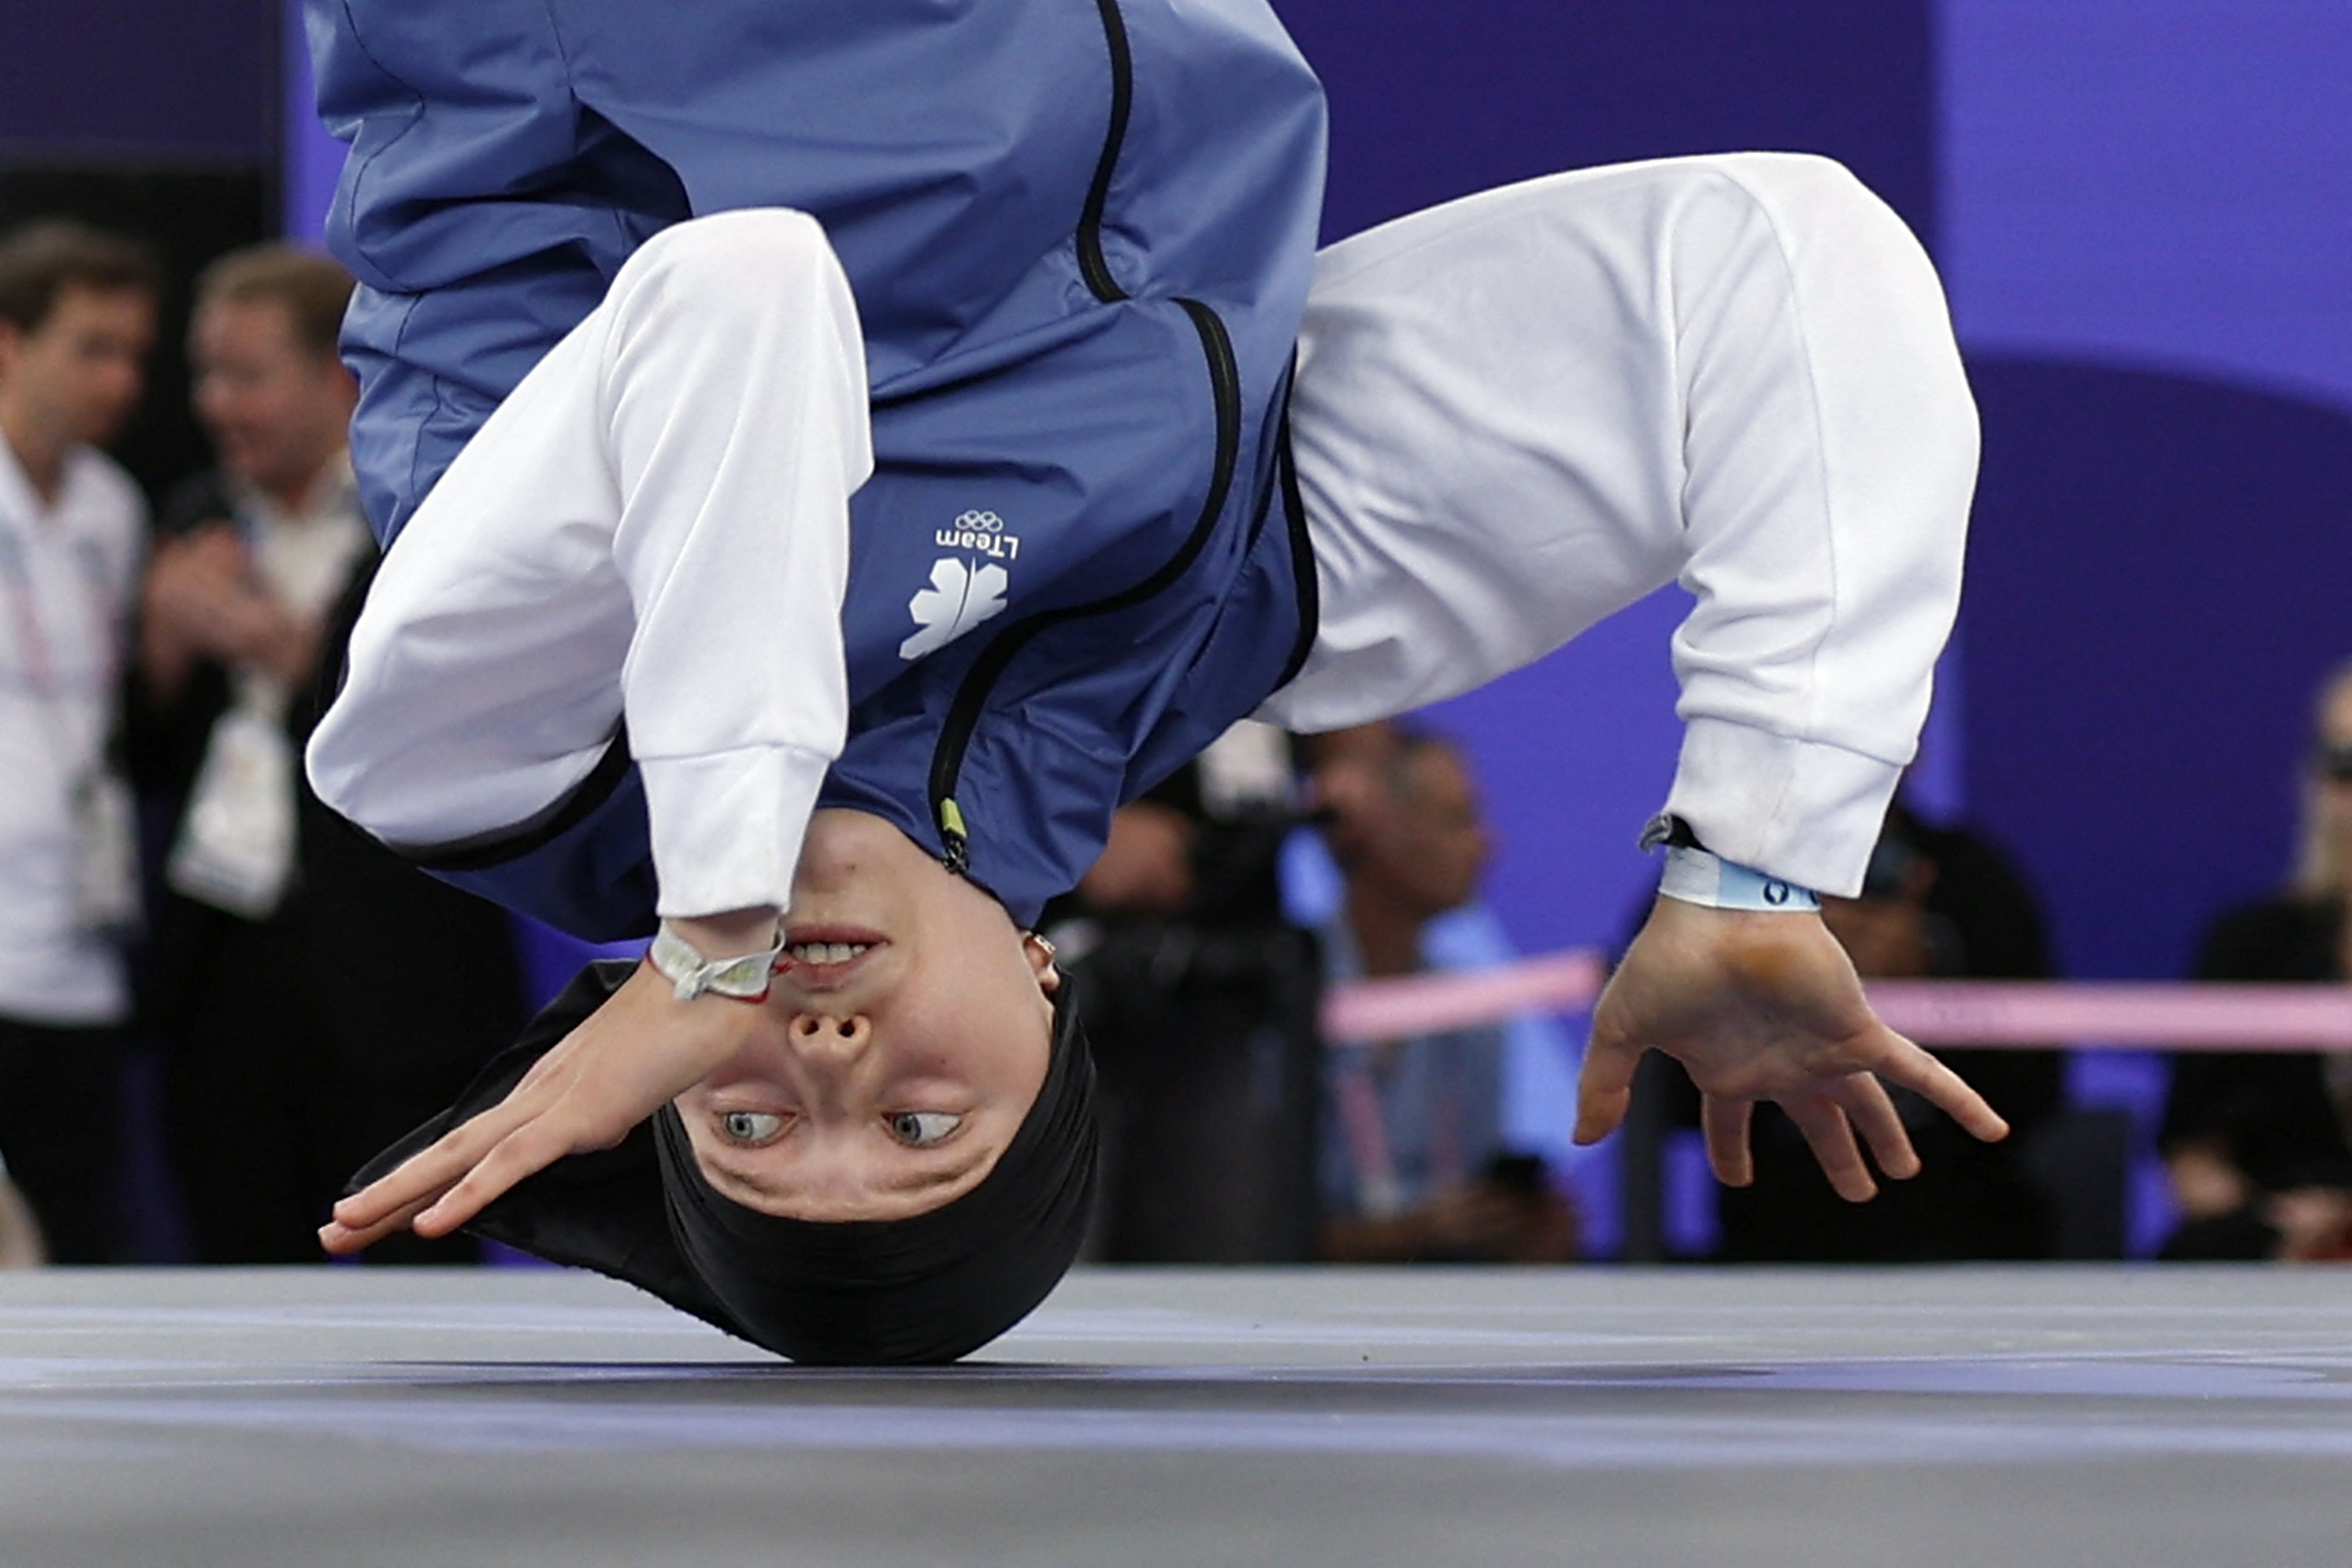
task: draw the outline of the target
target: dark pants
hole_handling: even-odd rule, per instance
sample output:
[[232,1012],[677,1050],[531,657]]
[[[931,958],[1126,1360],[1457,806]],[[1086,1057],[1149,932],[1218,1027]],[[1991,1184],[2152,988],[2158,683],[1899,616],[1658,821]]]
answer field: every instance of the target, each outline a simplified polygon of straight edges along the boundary
[[50,1258],[64,1265],[121,1262],[124,1240],[121,1201],[125,1103],[121,1068],[122,1037],[111,1027],[60,1027],[0,1017],[0,1154],[43,1229]]
[[1294,1263],[1312,1258],[1317,1218],[1315,1142],[1318,1100],[1320,961],[1311,936],[1284,926],[1208,932],[1182,924],[1139,921],[1122,925],[1075,966],[1079,1002],[1097,1064],[1103,1143],[1101,1188],[1087,1257],[1114,1263]]
[[[397,1061],[352,1060],[319,988],[313,946],[299,916],[250,922],[217,915],[205,947],[208,962],[173,1024],[164,1084],[165,1127],[195,1261],[213,1265],[325,1262],[315,1233],[352,1172],[382,1148],[448,1103],[455,1091],[446,1072],[417,1087],[397,1082]],[[428,1243],[404,1232],[369,1249],[373,1262],[470,1262],[477,1244],[464,1235]],[[429,990],[438,977],[419,974],[413,984]]]
[[[514,1038],[524,1018],[520,982],[506,917],[491,906],[428,879],[341,823],[305,817],[305,884],[272,919],[252,922],[179,899],[166,904],[155,1013],[168,1049],[163,1115],[196,1261],[234,1264],[324,1261],[314,1233],[351,1175],[384,1148],[450,1105],[481,1064]],[[428,1242],[403,1231],[367,1249],[370,1263],[464,1263],[478,1257],[478,1243],[463,1234]]]
[[305,945],[290,921],[244,922],[222,917],[209,948],[210,963],[173,1030],[164,1083],[166,1129],[195,1261],[217,1265],[324,1261],[315,1233],[340,1185],[346,1152],[338,1121],[351,1113],[324,1023],[312,1001]]

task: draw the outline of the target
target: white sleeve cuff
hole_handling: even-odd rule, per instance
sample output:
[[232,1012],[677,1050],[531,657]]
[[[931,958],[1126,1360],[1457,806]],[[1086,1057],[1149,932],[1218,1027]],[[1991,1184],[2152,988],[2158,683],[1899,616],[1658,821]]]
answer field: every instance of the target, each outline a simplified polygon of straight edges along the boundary
[[691,757],[639,758],[658,887],[657,914],[666,919],[690,919],[757,907],[788,908],[798,858],[830,759],[819,752],[772,744]]
[[1702,717],[1687,721],[1675,785],[1664,809],[1685,819],[1706,847],[1723,858],[1824,893],[1851,896],[1859,892],[1869,858],[1902,773],[1901,767],[1842,747],[1783,737],[1741,724]]

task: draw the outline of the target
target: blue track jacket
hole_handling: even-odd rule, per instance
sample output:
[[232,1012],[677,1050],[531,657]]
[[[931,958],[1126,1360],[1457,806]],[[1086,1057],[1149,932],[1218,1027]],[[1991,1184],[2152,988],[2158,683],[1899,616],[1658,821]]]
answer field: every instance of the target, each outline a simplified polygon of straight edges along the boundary
[[[1107,837],[1110,814],[1255,706],[1297,666],[1313,634],[1313,574],[1298,512],[1278,476],[1279,419],[1318,225],[1324,134],[1320,90],[1263,0],[308,0],[321,113],[351,150],[329,226],[331,246],[361,279],[343,342],[363,387],[352,448],[372,523],[388,542],[457,452],[541,356],[594,307],[628,253],[670,222],[738,207],[785,205],[814,216],[840,257],[861,311],[871,384],[876,473],[852,502],[852,566],[845,611],[851,709],[848,742],[820,802],[878,813],[988,888],[1024,922],[1085,870]],[[503,840],[422,858],[443,875],[583,935],[604,938],[650,930],[654,895],[642,805],[623,737],[575,794]],[[910,603],[946,562],[1002,589],[1007,606],[985,626],[909,664]]]

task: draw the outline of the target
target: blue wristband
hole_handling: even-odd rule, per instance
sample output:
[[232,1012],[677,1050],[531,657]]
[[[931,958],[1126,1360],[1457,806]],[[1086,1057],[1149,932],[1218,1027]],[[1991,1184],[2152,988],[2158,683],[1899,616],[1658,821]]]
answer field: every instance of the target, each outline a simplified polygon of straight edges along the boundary
[[1683,901],[1712,908],[1768,912],[1818,912],[1821,905],[1812,890],[1724,859],[1706,850],[1694,847],[1670,847],[1659,891]]

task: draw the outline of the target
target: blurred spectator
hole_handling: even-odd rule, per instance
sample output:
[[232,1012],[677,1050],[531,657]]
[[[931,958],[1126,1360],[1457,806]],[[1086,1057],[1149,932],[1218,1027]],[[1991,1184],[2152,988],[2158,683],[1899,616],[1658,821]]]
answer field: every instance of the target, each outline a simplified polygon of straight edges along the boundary
[[1319,970],[1312,938],[1284,919],[1276,872],[1282,843],[1297,819],[1289,737],[1265,724],[1244,721],[1170,779],[1117,814],[1108,846],[1076,891],[1049,909],[1045,924],[1073,979],[1099,1075],[1104,1145],[1101,1192],[1088,1256],[1120,1262],[1300,1262],[1311,1256],[1314,1218],[1313,1163]]
[[136,837],[131,801],[111,760],[127,624],[145,536],[145,505],[127,475],[95,447],[117,434],[138,403],[153,334],[157,278],[152,262],[131,243],[69,223],[41,223],[0,241],[0,1151],[60,1263],[111,1262],[121,1255],[121,1037],[131,1001],[119,941],[138,916]]
[[[2352,1152],[2346,1137],[2352,1117],[2352,1057],[2345,1053],[2188,1053],[2177,1058],[2159,1142],[2183,1220],[2161,1255],[2179,1259],[2272,1258],[2296,1260],[2352,1258]],[[2315,716],[2314,744],[2305,774],[2302,845],[2291,887],[2275,897],[2222,913],[2205,935],[2196,976],[2205,981],[2343,982],[2352,971],[2345,911],[2352,879],[2352,665],[2346,665],[2323,684]]]
[[[1752,1129],[1756,1176],[1750,1186],[1720,1190],[1721,1257],[1726,1260],[1887,1262],[2034,1258],[2051,1255],[2051,1213],[2027,1162],[2034,1138],[2064,1107],[2064,1058],[2055,1050],[1939,1048],[1936,1055],[1986,1098],[2011,1126],[2011,1138],[1998,1144],[1979,1143],[1909,1091],[1889,1089],[1924,1165],[1911,1180],[1882,1182],[1879,1196],[1861,1205],[1836,1197],[1794,1123],[1774,1105],[1757,1106]],[[1823,919],[1864,978],[2042,979],[2051,973],[2039,911],[2022,879],[1996,848],[1967,829],[1927,825],[1898,801],[1889,813],[1857,899],[1823,898]],[[1696,1094],[1689,1094],[1684,1119],[1696,1121]]]
[[[1337,1261],[1564,1261],[1577,1255],[1577,1220],[1540,1159],[1504,1147],[1502,1102],[1505,1033],[1497,1024],[1333,1049],[1325,1054],[1320,1165],[1324,1211],[1319,1250]],[[1333,982],[1415,974],[1433,967],[1426,942],[1432,921],[1472,900],[1491,847],[1466,761],[1454,746],[1428,735],[1381,724],[1324,738],[1314,774],[1331,849],[1347,880],[1343,908],[1324,934],[1327,974]]]
[[[196,412],[215,445],[220,468],[183,484],[169,505],[142,605],[141,772],[172,816],[152,1009],[167,1045],[164,1120],[196,1258],[222,1264],[321,1260],[314,1232],[346,1177],[377,1150],[446,1106],[485,1057],[511,1039],[522,1021],[520,984],[508,925],[493,908],[430,880],[323,810],[301,777],[299,748],[317,715],[320,676],[341,660],[340,638],[376,561],[344,446],[356,386],[336,356],[336,336],[352,282],[334,261],[290,247],[262,246],[225,256],[200,278],[190,337]],[[376,1249],[378,1260],[456,1261],[474,1256],[469,1238],[429,1242],[404,1234]]]

